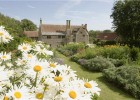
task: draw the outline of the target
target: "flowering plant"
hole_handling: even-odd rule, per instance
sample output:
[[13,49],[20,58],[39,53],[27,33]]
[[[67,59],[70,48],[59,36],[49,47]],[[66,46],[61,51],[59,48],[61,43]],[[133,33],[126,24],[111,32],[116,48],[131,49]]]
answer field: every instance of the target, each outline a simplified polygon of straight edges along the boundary
[[[0,100],[91,100],[93,96],[99,96],[101,90],[102,89],[98,88],[98,84],[94,81],[89,81],[85,79],[82,80],[78,78],[74,71],[70,68],[70,66],[65,65],[61,65],[57,62],[53,62],[46,58],[53,56],[53,52],[47,49],[46,45],[41,42],[33,42],[31,43],[23,43],[18,46],[16,54],[12,52],[6,53],[8,52],[1,52],[0,55]],[[8,32],[3,28],[5,27],[0,27],[0,34],[4,35],[0,37],[4,38],[5,36],[5,31],[7,36]],[[9,43],[4,40],[6,39],[2,39],[0,42],[3,43]],[[14,38],[12,38],[8,40],[10,41]]]

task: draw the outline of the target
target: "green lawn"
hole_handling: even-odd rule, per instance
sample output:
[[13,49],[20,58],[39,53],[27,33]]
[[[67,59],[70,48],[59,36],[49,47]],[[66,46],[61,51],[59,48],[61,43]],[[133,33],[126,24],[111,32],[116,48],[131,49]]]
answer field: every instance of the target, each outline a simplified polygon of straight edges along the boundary
[[79,78],[85,78],[90,80],[94,80],[98,83],[100,88],[101,88],[101,94],[99,100],[137,100],[135,99],[131,96],[124,92],[120,89],[118,88],[106,81],[105,80],[102,76],[102,73],[92,72],[90,72],[82,68],[81,67],[81,66],[74,62],[70,61],[68,57],[66,57],[63,55],[59,53],[56,53],[56,57],[57,57],[61,58],[64,62],[66,64],[70,66],[71,66],[72,69],[78,72],[77,73],[77,74]]

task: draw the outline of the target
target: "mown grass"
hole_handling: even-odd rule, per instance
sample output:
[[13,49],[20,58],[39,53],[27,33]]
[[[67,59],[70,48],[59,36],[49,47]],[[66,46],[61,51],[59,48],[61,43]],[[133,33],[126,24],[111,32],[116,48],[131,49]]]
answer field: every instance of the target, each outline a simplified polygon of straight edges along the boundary
[[56,57],[61,58],[65,64],[70,65],[73,70],[77,71],[77,74],[79,78],[85,78],[90,80],[94,80],[98,83],[100,88],[101,88],[101,94],[99,100],[135,100],[137,99],[133,99],[135,98],[126,93],[122,90],[112,84],[111,84],[104,79],[102,75],[102,73],[86,71],[88,70],[84,69],[78,64],[74,62],[70,61],[71,60],[67,57],[57,52],[56,55]]

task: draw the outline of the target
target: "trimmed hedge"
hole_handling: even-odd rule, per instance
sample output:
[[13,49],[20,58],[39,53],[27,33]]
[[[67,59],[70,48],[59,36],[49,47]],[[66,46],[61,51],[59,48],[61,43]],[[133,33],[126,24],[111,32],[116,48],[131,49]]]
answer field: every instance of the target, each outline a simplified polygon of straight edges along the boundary
[[132,94],[135,98],[139,98],[140,100],[140,67],[136,66],[124,66],[117,68],[113,68],[105,69],[103,72],[104,77],[107,78],[108,81],[113,82],[121,88],[125,89],[127,91]]

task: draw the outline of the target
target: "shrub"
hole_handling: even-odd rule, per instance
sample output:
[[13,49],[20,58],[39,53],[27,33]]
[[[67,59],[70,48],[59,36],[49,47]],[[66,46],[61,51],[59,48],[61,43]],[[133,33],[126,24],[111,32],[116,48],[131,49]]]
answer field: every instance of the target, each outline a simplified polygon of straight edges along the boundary
[[85,68],[91,71],[103,71],[103,70],[111,67],[115,67],[112,63],[105,58],[101,57],[95,57],[95,58],[87,60],[86,62],[85,60],[85,64],[82,64]]
[[123,59],[117,59],[107,58],[108,60],[112,62],[115,66],[115,67],[119,67],[125,64],[125,60]]
[[97,56],[102,56],[106,58],[118,59],[119,60],[124,59],[128,59],[129,55],[129,48],[126,46],[107,46],[103,47],[99,47],[93,48],[88,48],[77,54],[71,57],[73,58],[70,59],[75,60],[76,57],[76,61],[78,59],[84,58],[85,59],[91,59]]
[[129,47],[125,46],[106,46],[108,47],[103,47],[103,49],[101,53],[102,56],[107,58],[120,59],[125,59],[129,57]]
[[138,60],[139,56],[139,51],[140,53],[139,48],[133,47],[130,51],[130,57],[132,61],[134,61]]
[[57,50],[63,54],[67,56],[71,56],[81,51],[85,48],[85,45],[81,43],[70,43],[72,44],[68,44],[64,46],[59,47]]
[[134,97],[139,98],[140,98],[140,67],[136,66],[125,66],[117,68],[112,68],[106,69],[103,71],[103,75],[108,79],[108,81],[114,82],[116,84],[120,87],[120,86],[133,95]]

